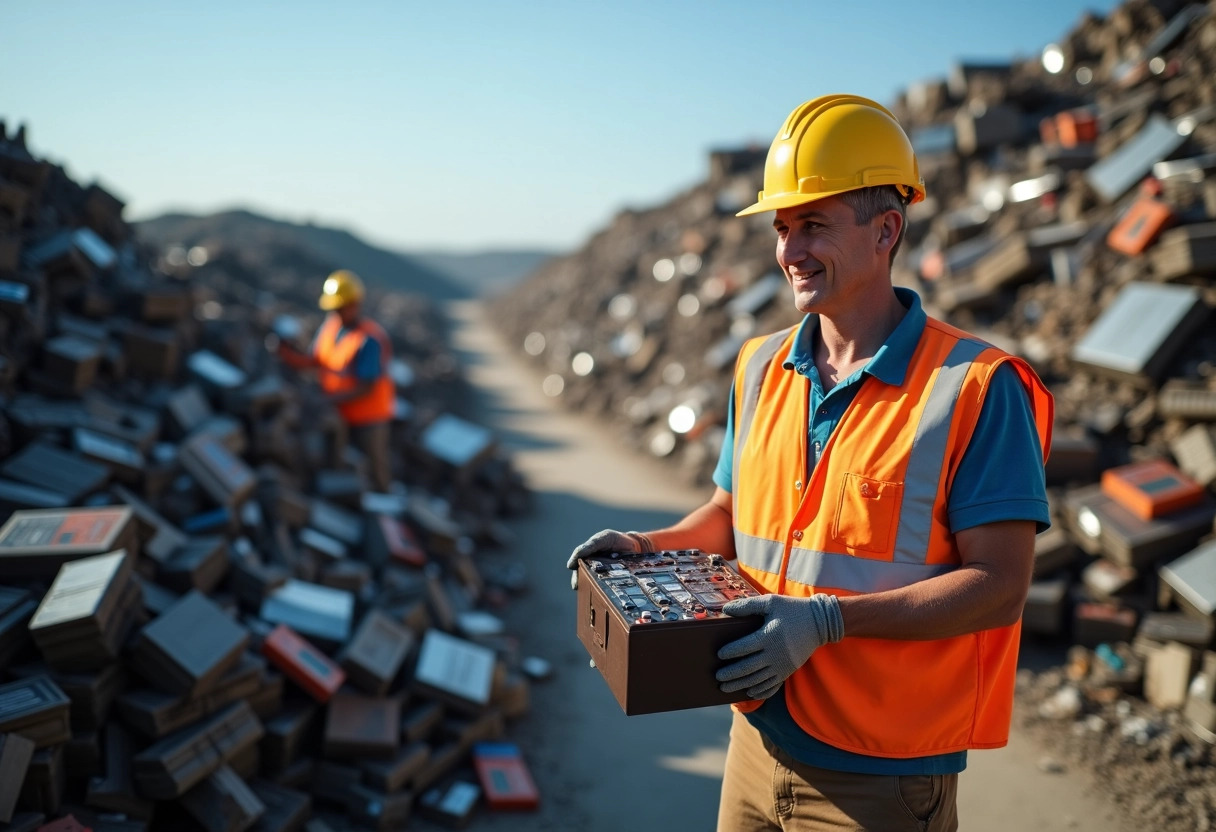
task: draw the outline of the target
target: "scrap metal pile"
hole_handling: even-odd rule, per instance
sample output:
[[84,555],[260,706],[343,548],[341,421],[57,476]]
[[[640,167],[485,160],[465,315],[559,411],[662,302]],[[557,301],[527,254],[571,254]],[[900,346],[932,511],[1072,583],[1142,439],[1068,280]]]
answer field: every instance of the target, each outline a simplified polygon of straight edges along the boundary
[[398,401],[392,431],[394,484],[387,494],[369,490],[366,459],[347,440],[347,428],[311,383],[281,368],[272,349],[281,338],[305,343],[315,321],[316,287],[330,265],[314,263],[306,286],[200,251],[166,252],[158,265],[134,243],[119,201],[96,185],[85,188],[28,151],[23,128],[12,136],[0,123],[0,829],[203,829],[212,832],[401,828],[413,812],[448,823],[464,822],[480,803],[519,809],[536,803],[516,748],[503,740],[506,722],[528,711],[529,679],[545,675],[544,662],[524,660],[494,611],[523,589],[527,577],[509,562],[482,573],[477,555],[509,537],[502,520],[527,507],[527,489],[490,432],[446,411],[442,397],[459,368],[435,338],[434,315],[415,300],[387,293],[373,298],[375,315],[393,337]]
[[[1103,19],[1091,16],[1033,60],[956,64],[948,79],[913,84],[892,105],[915,145],[930,198],[910,208],[907,237],[894,269],[895,283],[919,290],[929,311],[1029,360],[1056,395],[1057,420],[1048,476],[1055,527],[1037,541],[1036,580],[1023,622],[1033,636],[1107,649],[1086,665],[1101,683],[1079,685],[1077,720],[1093,714],[1113,689],[1172,716],[1180,736],[1203,752],[1209,772],[1216,722],[1216,653],[1212,653],[1216,592],[1216,543],[1209,542],[1216,512],[1216,69],[1216,4],[1132,0]],[[764,150],[711,153],[709,179],[654,210],[623,212],[580,252],[548,264],[498,306],[504,332],[541,369],[543,390],[572,407],[610,419],[627,442],[667,459],[706,486],[720,451],[733,363],[743,339],[797,322],[784,280],[774,265],[771,216],[734,218],[761,186]]]

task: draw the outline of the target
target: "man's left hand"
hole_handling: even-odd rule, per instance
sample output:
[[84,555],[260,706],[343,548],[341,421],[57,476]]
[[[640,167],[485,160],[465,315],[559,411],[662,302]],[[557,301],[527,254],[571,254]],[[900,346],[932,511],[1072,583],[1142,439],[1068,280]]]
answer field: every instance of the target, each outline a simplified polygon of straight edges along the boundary
[[726,645],[718,651],[718,659],[741,659],[717,671],[716,677],[724,694],[746,689],[750,699],[765,699],[773,695],[790,675],[807,661],[813,652],[822,645],[839,641],[844,636],[844,624],[836,596],[823,593],[801,598],[770,594],[731,601],[722,608],[723,613],[733,616],[763,615],[765,620],[759,630]]

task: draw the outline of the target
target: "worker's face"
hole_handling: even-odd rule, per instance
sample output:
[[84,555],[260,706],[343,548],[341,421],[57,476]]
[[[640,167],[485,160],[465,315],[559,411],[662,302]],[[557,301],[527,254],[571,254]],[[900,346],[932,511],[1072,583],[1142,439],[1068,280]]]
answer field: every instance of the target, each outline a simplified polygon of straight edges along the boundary
[[852,208],[838,197],[830,197],[810,203],[778,210],[773,224],[777,235],[776,258],[792,288],[796,307],[801,313],[838,314],[869,302],[875,280],[887,280],[889,256],[893,242],[898,236],[900,220],[897,211],[881,214],[870,222],[858,225]]
[[360,316],[360,310],[361,304],[358,302],[352,302],[338,309],[337,312],[343,324],[349,326],[357,322]]

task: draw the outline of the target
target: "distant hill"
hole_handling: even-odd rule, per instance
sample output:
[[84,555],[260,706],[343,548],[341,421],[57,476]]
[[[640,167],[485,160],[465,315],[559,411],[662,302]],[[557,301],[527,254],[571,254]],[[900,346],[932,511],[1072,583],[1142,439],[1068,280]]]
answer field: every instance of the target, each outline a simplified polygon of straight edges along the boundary
[[255,254],[261,248],[287,249],[297,248],[317,259],[340,267],[352,269],[370,284],[423,295],[434,300],[451,300],[475,295],[461,281],[414,257],[373,246],[348,231],[308,224],[298,224],[270,218],[245,210],[232,210],[209,215],[167,214],[134,224],[140,239],[159,248],[171,245],[221,247]]
[[466,288],[471,295],[484,296],[492,295],[516,285],[556,254],[552,251],[534,250],[490,250],[474,253],[464,253],[425,250],[412,252],[408,255],[415,260],[447,276]]

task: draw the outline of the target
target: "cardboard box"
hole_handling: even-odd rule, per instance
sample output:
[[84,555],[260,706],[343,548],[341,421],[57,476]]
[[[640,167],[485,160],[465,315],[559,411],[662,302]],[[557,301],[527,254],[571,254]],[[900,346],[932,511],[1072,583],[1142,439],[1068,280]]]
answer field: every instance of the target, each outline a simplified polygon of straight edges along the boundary
[[170,800],[180,797],[236,756],[259,741],[263,733],[261,724],[247,703],[241,702],[196,725],[157,742],[136,756],[133,763],[133,776],[140,793],[156,800]]
[[360,763],[360,768],[363,773],[365,782],[377,790],[388,793],[396,792],[406,787],[412,779],[426,764],[430,755],[430,748],[425,742],[411,742],[399,750],[393,760],[379,761],[368,761]]
[[1187,646],[1175,643],[1169,643],[1148,653],[1146,661],[1144,691],[1146,700],[1159,709],[1168,710],[1180,708],[1185,704],[1194,664],[1194,651]]
[[338,692],[329,700],[324,742],[325,755],[330,758],[364,759],[375,758],[390,759],[395,755],[399,746],[399,727],[401,716],[401,700],[397,698],[381,698]]
[[250,639],[248,631],[234,621],[205,596],[196,591],[191,591],[161,616],[141,630],[131,653],[132,666],[153,686],[168,693],[186,696],[196,696],[212,689],[240,659]]
[[180,797],[181,804],[193,818],[209,832],[243,832],[251,827],[266,812],[266,807],[252,790],[231,767],[224,765]]
[[339,659],[351,683],[363,691],[374,696],[385,696],[414,646],[414,636],[411,631],[382,612],[372,609],[365,617],[354,637],[345,648]]
[[0,685],[0,733],[17,733],[33,741],[37,749],[59,746],[71,738],[70,717],[70,700],[49,677],[40,676]]
[[263,765],[270,771],[283,771],[297,761],[310,743],[314,729],[318,724],[319,709],[310,703],[296,702],[289,705],[265,722],[265,735],[261,744]]
[[53,667],[64,671],[98,669],[118,659],[123,641],[133,621],[138,605],[138,590],[131,580],[132,561],[125,549],[63,564],[29,625],[31,634],[47,662]]
[[92,462],[77,454],[39,441],[27,446],[4,462],[0,469],[0,473],[6,477],[64,494],[73,502],[79,502],[87,495],[105,487],[111,476],[109,467]]

